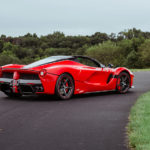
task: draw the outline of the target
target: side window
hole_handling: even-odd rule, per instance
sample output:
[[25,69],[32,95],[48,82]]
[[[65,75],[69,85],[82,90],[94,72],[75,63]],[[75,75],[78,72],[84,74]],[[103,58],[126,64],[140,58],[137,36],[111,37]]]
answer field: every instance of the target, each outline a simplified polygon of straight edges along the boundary
[[85,58],[79,58],[81,57],[77,58],[77,61],[81,63],[82,64],[93,67],[99,67],[98,64],[97,64],[93,61],[89,59]]

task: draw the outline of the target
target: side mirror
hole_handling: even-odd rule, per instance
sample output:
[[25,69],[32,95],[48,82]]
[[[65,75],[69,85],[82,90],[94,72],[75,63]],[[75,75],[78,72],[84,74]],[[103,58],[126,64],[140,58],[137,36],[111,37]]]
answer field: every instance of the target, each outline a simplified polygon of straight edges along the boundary
[[112,64],[108,64],[109,69],[110,68],[113,68],[114,65]]

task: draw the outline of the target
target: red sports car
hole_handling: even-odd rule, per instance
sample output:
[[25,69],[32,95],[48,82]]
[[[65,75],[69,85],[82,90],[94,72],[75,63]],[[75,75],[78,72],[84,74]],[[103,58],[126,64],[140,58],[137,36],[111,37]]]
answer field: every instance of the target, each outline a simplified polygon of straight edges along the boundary
[[133,80],[134,76],[133,73],[126,68],[122,67],[112,68],[112,64],[107,67],[100,63],[96,60],[85,56],[53,56],[37,61],[28,65],[23,65],[13,64],[2,66],[0,69],[0,90],[4,92],[7,95],[11,97],[15,97],[28,94],[54,94],[61,99],[68,99],[74,94],[81,94],[90,92],[107,91],[117,91],[120,93],[126,93],[133,85]]

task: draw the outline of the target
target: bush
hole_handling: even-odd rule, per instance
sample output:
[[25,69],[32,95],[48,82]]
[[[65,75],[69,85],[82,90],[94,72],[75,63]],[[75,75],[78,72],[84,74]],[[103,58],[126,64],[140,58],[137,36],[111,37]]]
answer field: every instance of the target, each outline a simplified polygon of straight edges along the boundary
[[[125,66],[129,67],[130,68],[138,68],[140,66],[140,62],[139,61],[137,52],[133,50],[134,51],[132,51],[129,53],[125,62]],[[142,67],[141,65],[140,69]]]
[[[39,37],[35,34],[31,34],[29,33],[23,36],[15,37],[8,37],[4,35],[0,35],[0,47],[1,65],[5,63],[13,63],[15,59],[16,61],[15,63],[19,62],[20,63],[26,64],[36,60],[54,55],[87,55],[94,58],[98,60],[106,65],[111,62],[115,66],[123,66],[133,68],[150,67],[150,32],[143,32],[134,28],[119,33],[118,35],[112,33],[109,35],[105,33],[97,32],[90,36],[65,36],[65,34],[61,32],[54,32],[54,33]],[[8,60],[3,60],[2,56],[6,57],[4,56],[8,55]]]
[[108,42],[105,42],[101,44],[99,44],[95,46],[93,46],[87,49],[85,53],[86,53],[86,55],[94,58],[98,60],[102,63],[106,65],[109,63],[113,63],[114,65],[118,65],[118,55],[119,47],[114,43],[110,41],[106,41]]
[[17,64],[21,63],[19,59],[15,56],[9,53],[5,52],[4,51],[1,55],[0,53],[0,63],[1,65],[12,64]]
[[49,56],[47,57],[54,55],[72,55],[73,51],[72,53],[72,49],[68,48],[49,48],[44,51],[44,56]]
[[146,67],[150,67],[150,39],[146,40],[139,48],[138,51],[139,55],[139,59],[142,65],[142,66],[146,68]]

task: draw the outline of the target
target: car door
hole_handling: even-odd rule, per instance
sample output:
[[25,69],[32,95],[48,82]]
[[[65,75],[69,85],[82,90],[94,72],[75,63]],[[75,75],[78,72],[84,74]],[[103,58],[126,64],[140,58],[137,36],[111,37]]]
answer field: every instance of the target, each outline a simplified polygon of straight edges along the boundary
[[81,67],[81,71],[79,75],[79,80],[84,83],[85,87],[86,87],[87,91],[91,92],[96,91],[102,91],[107,90],[107,82],[109,77],[112,73],[112,69],[104,67],[98,67],[97,64],[96,64],[91,60],[89,60],[89,59],[85,61],[80,59],[80,62],[86,66],[84,66]]
[[90,67],[88,67],[88,66],[86,67],[82,67],[79,77],[80,81],[84,82],[86,87],[87,87],[87,90],[92,92],[93,91],[102,91],[107,90],[107,83],[108,85],[107,80],[108,82],[109,77],[112,73],[111,69],[107,68]]

